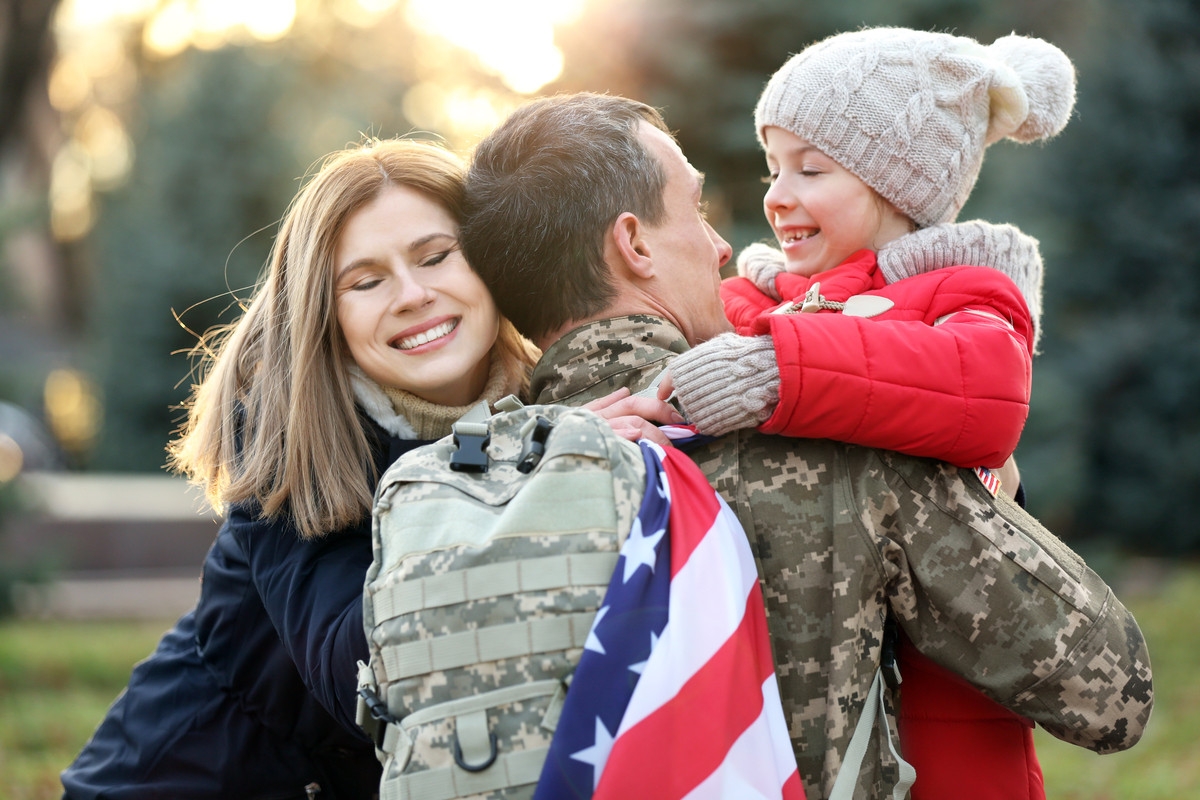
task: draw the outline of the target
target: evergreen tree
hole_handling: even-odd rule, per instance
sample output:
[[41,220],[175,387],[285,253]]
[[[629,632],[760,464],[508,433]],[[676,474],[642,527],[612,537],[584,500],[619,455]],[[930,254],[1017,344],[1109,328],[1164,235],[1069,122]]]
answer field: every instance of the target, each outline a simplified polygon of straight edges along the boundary
[[[296,151],[294,131],[279,123],[280,97],[301,90],[288,67],[249,50],[228,49],[215,52],[194,51],[146,75],[141,118],[134,123],[138,163],[128,183],[105,199],[95,236],[98,269],[96,329],[102,334],[99,346],[105,414],[100,441],[92,465],[103,470],[155,470],[165,462],[164,448],[190,386],[188,361],[180,353],[196,344],[195,336],[217,322],[229,322],[238,310],[232,294],[245,298],[265,260],[275,223],[304,164]],[[172,316],[179,313],[186,329]]]

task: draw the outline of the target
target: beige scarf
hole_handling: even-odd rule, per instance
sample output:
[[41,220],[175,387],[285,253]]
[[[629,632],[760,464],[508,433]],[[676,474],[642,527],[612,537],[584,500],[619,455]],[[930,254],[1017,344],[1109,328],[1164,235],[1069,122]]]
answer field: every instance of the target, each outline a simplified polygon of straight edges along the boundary
[[491,404],[514,391],[519,382],[517,376],[510,375],[497,351],[493,349],[487,382],[480,396],[470,403],[462,406],[449,406],[432,403],[404,390],[382,386],[371,379],[354,364],[349,369],[356,399],[372,419],[389,433],[403,439],[435,440],[450,434],[453,423],[483,399]]

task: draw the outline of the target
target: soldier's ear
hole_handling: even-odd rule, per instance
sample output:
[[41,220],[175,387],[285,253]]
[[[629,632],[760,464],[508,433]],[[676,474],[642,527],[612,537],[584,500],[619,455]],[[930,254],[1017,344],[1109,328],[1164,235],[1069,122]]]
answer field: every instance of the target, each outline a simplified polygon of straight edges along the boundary
[[644,224],[632,212],[622,212],[614,222],[610,230],[610,245],[618,263],[616,266],[625,268],[632,276],[645,280],[654,276],[654,265]]

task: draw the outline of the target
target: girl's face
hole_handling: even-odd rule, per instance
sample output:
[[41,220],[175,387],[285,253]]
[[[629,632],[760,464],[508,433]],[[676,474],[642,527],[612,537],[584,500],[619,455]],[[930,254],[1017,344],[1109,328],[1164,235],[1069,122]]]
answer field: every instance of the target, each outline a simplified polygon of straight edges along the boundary
[[459,249],[457,224],[447,210],[424,194],[407,187],[387,186],[378,196],[349,217],[336,244],[334,255],[336,317],[352,360],[379,385],[405,390],[435,404],[457,406],[473,402],[484,389],[490,369],[490,352],[498,337],[499,314],[482,280],[472,271]]
[[769,178],[769,187],[764,197],[764,211],[785,256],[787,272],[810,276],[835,267],[856,251],[864,248],[875,250],[912,229],[908,219],[858,178],[806,141],[782,128],[767,126],[764,130]]

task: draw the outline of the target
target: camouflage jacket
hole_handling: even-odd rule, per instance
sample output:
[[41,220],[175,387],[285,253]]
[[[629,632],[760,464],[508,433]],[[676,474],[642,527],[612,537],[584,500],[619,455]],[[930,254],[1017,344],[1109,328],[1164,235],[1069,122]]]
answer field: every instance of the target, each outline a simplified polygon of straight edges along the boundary
[[[991,698],[1033,720],[1060,739],[1103,753],[1127,749],[1139,740],[1153,705],[1150,662],[1139,626],[1109,587],[1057,538],[1004,496],[992,497],[973,472],[935,461],[823,440],[783,438],[737,430],[690,453],[741,520],[758,561],[783,704],[807,797],[816,800],[829,794],[880,661],[884,623],[889,611],[923,654],[966,678]],[[622,386],[641,389],[687,346],[678,330],[658,317],[630,316],[589,323],[569,333],[546,350],[533,375],[534,402],[580,405]],[[878,726],[855,791],[855,797],[884,798],[896,779],[896,767]]]

